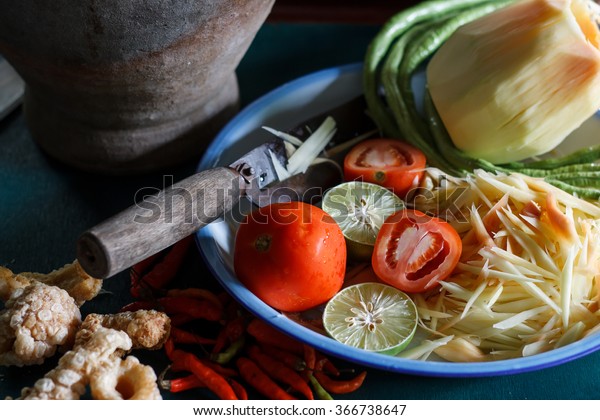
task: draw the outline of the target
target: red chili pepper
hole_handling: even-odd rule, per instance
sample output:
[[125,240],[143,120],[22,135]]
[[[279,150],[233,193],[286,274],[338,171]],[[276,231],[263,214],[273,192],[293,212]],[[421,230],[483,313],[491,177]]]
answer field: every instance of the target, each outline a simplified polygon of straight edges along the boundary
[[212,292],[206,289],[194,288],[188,288],[184,289],[170,289],[166,292],[166,296],[175,297],[184,297],[193,298],[201,300],[206,300],[212,302],[214,305],[222,310],[223,308],[223,304],[216,295]]
[[144,289],[148,289],[152,291],[163,289],[174,279],[187,254],[187,252],[193,240],[193,235],[190,235],[175,244],[167,250],[152,256],[135,266],[132,271],[132,279],[131,294],[135,297],[139,297],[143,295]]
[[227,343],[231,343],[235,342],[241,338],[245,331],[245,321],[244,317],[240,315],[233,319],[230,319],[220,331],[217,337],[216,342],[211,352],[214,354],[220,353],[226,347]]
[[175,348],[173,339],[169,336],[164,345],[165,353],[169,359],[169,360],[173,361],[173,355]]
[[[219,374],[226,378],[230,378],[232,377],[239,376],[239,372],[232,368],[225,367],[211,361],[207,359],[200,359],[202,364],[210,368]],[[179,364],[174,363],[170,366],[170,370],[177,372],[185,371],[185,369]]]
[[305,344],[303,344],[303,351],[305,363],[308,370],[313,370],[315,369],[316,361],[316,352],[314,348]]
[[303,343],[303,355],[306,366],[306,369],[302,373],[304,380],[308,382],[310,380],[309,376],[314,369],[315,371],[316,361],[316,353],[315,349]]
[[181,350],[175,349],[173,352],[173,368],[177,370],[187,370],[195,375],[212,391],[221,399],[234,400],[238,398],[231,386],[225,378],[192,354]]
[[210,345],[214,344],[216,340],[211,338],[206,338],[201,336],[181,329],[176,327],[171,327],[170,335],[173,339],[175,343],[182,344]]
[[313,394],[310,388],[303,378],[294,370],[280,361],[265,354],[256,346],[249,346],[248,353],[251,359],[255,361],[261,369],[265,371],[272,379],[279,381],[289,386],[294,390],[300,393],[310,400],[314,399]]
[[248,333],[256,339],[260,343],[271,345],[275,347],[283,349],[299,355],[303,355],[303,345],[298,341],[274,328],[257,318],[254,318],[249,324],[247,328]]
[[164,379],[159,380],[160,387],[172,393],[176,393],[186,391],[191,389],[207,387],[195,374],[191,374],[184,377],[166,380]]
[[306,369],[306,364],[303,358],[293,353],[275,347],[269,346],[261,346],[262,351],[275,359],[279,360],[287,365],[291,368],[297,371],[302,371]]
[[334,376],[339,376],[340,372],[338,368],[328,359],[327,358],[323,366],[323,371],[328,373]]
[[236,376],[240,375],[239,374],[235,369],[226,367],[218,364],[207,359],[203,359],[203,363],[218,373],[228,378]]
[[225,328],[222,328],[219,332],[215,341],[215,343],[211,351],[212,354],[215,355],[221,352],[226,347],[228,340],[227,334],[226,333]]
[[237,317],[228,322],[225,326],[225,330],[228,338],[230,342],[236,341],[238,339],[243,335],[246,329],[246,320],[242,315],[238,315]]
[[329,392],[337,394],[344,394],[352,392],[358,389],[363,383],[367,373],[365,370],[353,378],[348,380],[336,380],[331,378],[321,371],[315,371],[314,374],[315,379],[321,384],[323,388]]
[[338,368],[327,358],[325,357],[321,357],[317,362],[315,368],[315,370],[319,371],[323,371],[328,373],[334,376],[339,376],[340,372]]
[[185,297],[168,297],[158,298],[158,305],[163,311],[169,315],[174,315],[183,314],[187,315],[193,319],[203,319],[213,321],[217,321],[221,319],[222,314],[222,310],[209,301]]
[[142,287],[141,280],[144,275],[148,272],[155,262],[159,260],[161,254],[157,253],[137,263],[131,268],[130,273],[131,287],[130,291],[132,296],[135,298],[141,297],[142,291]]
[[267,375],[264,371],[260,369],[256,363],[245,357],[241,357],[237,359],[236,364],[243,379],[260,393],[266,397],[275,400],[290,400],[295,399],[272,380]]
[[245,342],[245,338],[246,337],[242,336],[237,340],[233,342],[222,352],[216,353],[211,354],[211,360],[221,365],[229,363],[232,359],[240,353],[244,346]]
[[232,379],[229,379],[230,384],[239,400],[248,400],[248,395],[246,390],[241,384],[236,381]]

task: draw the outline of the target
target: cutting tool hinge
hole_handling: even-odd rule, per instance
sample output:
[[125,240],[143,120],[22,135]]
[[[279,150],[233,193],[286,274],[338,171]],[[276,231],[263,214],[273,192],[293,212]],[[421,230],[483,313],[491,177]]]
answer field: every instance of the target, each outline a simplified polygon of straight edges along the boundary
[[257,175],[255,168],[247,163],[243,162],[237,166],[233,169],[239,174],[240,178],[240,190],[246,190],[251,187],[255,180]]

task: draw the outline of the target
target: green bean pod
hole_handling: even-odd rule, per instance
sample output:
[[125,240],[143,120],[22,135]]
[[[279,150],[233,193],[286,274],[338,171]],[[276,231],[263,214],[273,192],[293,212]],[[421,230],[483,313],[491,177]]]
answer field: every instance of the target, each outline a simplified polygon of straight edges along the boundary
[[552,185],[565,191],[569,193],[577,196],[584,199],[592,200],[596,200],[600,199],[600,189],[594,187],[584,186],[578,186],[574,185],[558,180],[550,178],[546,178],[545,181]]
[[596,172],[600,174],[600,162],[591,162],[589,163],[585,163],[561,166],[553,169],[540,169],[524,166],[517,169],[506,168],[503,164],[502,168],[507,171],[515,171],[534,177],[545,177],[559,174],[585,172]]
[[[405,140],[421,150],[428,158],[430,164],[444,170],[452,170],[452,166],[447,163],[442,156],[439,155],[429,140],[430,134],[427,127],[420,118],[414,118],[414,113],[406,102],[404,94],[400,89],[398,82],[398,69],[405,54],[405,49],[409,42],[420,35],[424,29],[423,24],[413,27],[404,34],[398,40],[390,49],[390,53],[385,61],[383,65],[381,76],[386,98],[394,120],[394,131],[398,131]],[[385,135],[393,136],[393,132]]]
[[528,162],[513,162],[502,165],[509,169],[520,169],[524,168],[535,169],[545,169],[549,170],[554,169],[558,169],[562,167],[581,164],[592,163],[600,159],[600,145],[594,145],[578,150],[563,157],[557,158],[551,158]]
[[445,16],[456,11],[480,4],[493,2],[498,0],[464,0],[442,1],[424,1],[391,17],[378,33],[368,47],[364,60],[363,79],[365,98],[372,116],[383,133],[393,131],[394,122],[389,114],[385,103],[378,93],[379,85],[378,75],[379,67],[391,46],[399,36],[418,23]]
[[453,1],[425,1],[392,17],[372,41],[367,51],[363,73],[363,87],[371,116],[384,134],[393,137],[401,137],[424,152],[430,165],[437,167],[451,175],[461,176],[476,169],[481,169],[491,172],[518,172],[531,176],[544,178],[551,184],[586,199],[600,199],[600,145],[589,147],[563,157],[495,165],[484,160],[470,157],[455,146],[445,128],[426,89],[423,99],[423,111],[418,109],[413,90],[412,80],[415,73],[458,28],[476,19],[511,3],[516,0],[457,0]]

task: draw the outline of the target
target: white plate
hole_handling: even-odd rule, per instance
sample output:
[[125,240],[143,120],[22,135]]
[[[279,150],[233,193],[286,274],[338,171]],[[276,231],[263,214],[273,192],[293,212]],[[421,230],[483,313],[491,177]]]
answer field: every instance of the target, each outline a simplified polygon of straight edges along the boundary
[[[428,376],[461,377],[493,376],[531,371],[558,365],[583,356],[600,348],[600,333],[564,347],[534,356],[500,361],[473,363],[455,363],[440,361],[416,361],[369,352],[343,345],[327,337],[306,328],[287,318],[265,304],[241,284],[235,276],[232,266],[232,254],[233,238],[232,231],[226,221],[212,223],[197,233],[197,243],[206,263],[225,289],[254,314],[280,330],[324,352],[362,365],[395,372]],[[265,141],[265,133],[260,127],[264,125],[275,128],[285,129],[343,103],[361,93],[361,64],[355,64],[318,71],[303,77],[282,86],[269,93],[247,107],[227,125],[208,148],[198,167],[199,171],[216,166],[229,164],[247,151]],[[590,131],[598,126],[598,118],[593,118],[573,135],[579,146],[589,139]]]

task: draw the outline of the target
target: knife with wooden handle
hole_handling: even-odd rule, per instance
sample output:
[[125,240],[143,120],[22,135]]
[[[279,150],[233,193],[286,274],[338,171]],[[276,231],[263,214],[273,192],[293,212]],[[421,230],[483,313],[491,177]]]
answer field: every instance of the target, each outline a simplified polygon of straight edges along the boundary
[[253,150],[229,167],[219,167],[200,172],[187,178],[125,210],[83,233],[77,242],[77,258],[86,272],[97,278],[107,278],[124,270],[195,232],[231,210],[242,197],[247,197],[256,204],[262,206],[274,202],[303,200],[312,201],[325,190],[342,181],[339,169],[333,164],[325,163],[309,168],[306,173],[295,175],[279,183],[271,158],[271,153],[283,160],[285,155],[285,149],[281,140],[277,139],[264,144]]
[[[108,278],[132,266],[136,263],[164,249],[200,229],[234,208],[241,198],[246,197],[259,207],[273,202],[292,201],[304,201],[314,203],[328,189],[342,181],[342,175],[338,165],[327,162],[309,167],[305,173],[298,174],[284,180],[279,180],[272,160],[277,159],[282,166],[287,167],[287,157],[283,141],[276,138],[254,149],[227,167],[219,167],[200,172],[181,181],[155,195],[151,196],[83,233],[77,241],[77,257],[81,265],[88,274],[98,278]],[[364,99],[360,97],[326,113],[351,123],[352,131],[338,130],[337,135],[348,139],[355,135],[354,130],[362,130],[366,127],[373,128],[373,122],[364,115]],[[312,132],[323,120],[323,116],[319,115],[291,130],[291,132],[305,138],[305,131]]]

